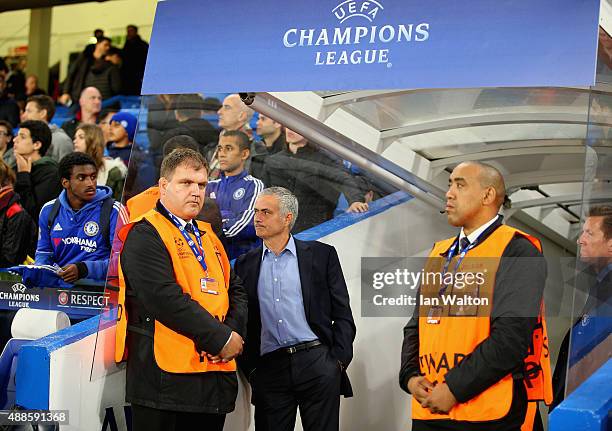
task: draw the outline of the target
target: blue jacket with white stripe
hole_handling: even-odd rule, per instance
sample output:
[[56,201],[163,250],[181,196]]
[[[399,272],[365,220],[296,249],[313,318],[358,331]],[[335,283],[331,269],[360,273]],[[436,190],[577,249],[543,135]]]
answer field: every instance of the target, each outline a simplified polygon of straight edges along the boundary
[[51,265],[56,264],[62,267],[69,264],[83,263],[87,269],[86,279],[104,282],[106,278],[114,235],[118,221],[120,227],[128,222],[127,212],[120,202],[114,202],[110,217],[109,238],[102,238],[102,228],[100,224],[100,218],[103,201],[107,198],[112,198],[112,190],[105,186],[97,186],[97,192],[95,197],[78,211],[74,211],[68,201],[65,189],[58,197],[61,205],[49,231],[48,218],[56,199],[45,204],[41,210],[39,220],[39,236],[35,259],[36,265]]
[[246,170],[235,176],[226,176],[223,172],[219,179],[210,181],[206,188],[206,196],[215,200],[220,210],[223,223],[223,229],[226,239],[225,243],[230,260],[234,259],[251,249],[260,245],[260,239],[256,236],[253,221],[255,200],[264,187],[262,180],[252,177]]

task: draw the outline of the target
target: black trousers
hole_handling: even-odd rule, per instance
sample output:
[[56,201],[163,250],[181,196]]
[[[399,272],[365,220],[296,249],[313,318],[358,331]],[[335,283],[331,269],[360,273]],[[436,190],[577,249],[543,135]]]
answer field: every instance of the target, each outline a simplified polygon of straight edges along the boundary
[[217,414],[195,413],[163,410],[142,406],[132,404],[132,431],[181,431],[185,430],[204,431],[223,431],[225,416],[224,414]]
[[292,354],[274,352],[262,357],[258,366],[250,378],[255,406],[255,431],[294,431],[297,410],[298,407],[304,431],[337,431],[339,427],[339,414],[341,371],[337,360],[332,357],[327,346],[322,345]]

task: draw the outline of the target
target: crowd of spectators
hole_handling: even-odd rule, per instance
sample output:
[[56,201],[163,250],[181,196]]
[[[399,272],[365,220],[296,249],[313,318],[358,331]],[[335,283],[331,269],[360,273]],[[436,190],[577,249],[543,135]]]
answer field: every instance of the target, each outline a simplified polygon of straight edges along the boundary
[[[26,76],[21,66],[10,73],[0,66],[0,238],[1,245],[0,266],[17,266],[29,257],[42,264],[56,264],[63,269],[58,274],[70,282],[93,276],[103,282],[105,266],[91,263],[110,253],[111,238],[90,239],[108,231],[104,224],[124,223],[154,207],[160,192],[156,187],[162,158],[177,148],[191,148],[203,154],[209,164],[209,183],[201,219],[209,222],[219,235],[232,259],[260,244],[253,227],[254,201],[264,187],[283,186],[298,196],[301,217],[292,232],[303,231],[332,218],[342,193],[346,198],[349,212],[367,212],[373,186],[356,176],[338,159],[276,121],[247,107],[236,93],[216,98],[195,94],[150,96],[145,98],[147,109],[146,146],[136,143],[138,120],[133,114],[117,105],[102,107],[104,100],[116,95],[139,95],[148,46],[140,37],[136,26],[128,26],[124,49],[115,48],[100,29],[95,32],[96,42],[86,47],[71,65],[56,101],[40,89],[35,75]],[[62,105],[70,118],[60,122],[54,117]]]

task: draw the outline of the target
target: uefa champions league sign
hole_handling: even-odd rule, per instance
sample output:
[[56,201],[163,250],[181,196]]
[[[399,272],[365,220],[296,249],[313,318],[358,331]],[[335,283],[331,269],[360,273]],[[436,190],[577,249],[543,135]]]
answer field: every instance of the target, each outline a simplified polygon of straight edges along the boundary
[[221,2],[202,2],[198,0],[160,1],[157,10],[143,87],[143,94],[214,93],[232,90],[251,91],[354,90],[369,89],[559,86],[588,86],[593,84],[595,71],[599,4],[598,0],[554,0],[493,2],[489,0],[438,3],[419,0],[319,0],[315,2],[285,2],[277,0],[262,0],[255,5],[235,1]]

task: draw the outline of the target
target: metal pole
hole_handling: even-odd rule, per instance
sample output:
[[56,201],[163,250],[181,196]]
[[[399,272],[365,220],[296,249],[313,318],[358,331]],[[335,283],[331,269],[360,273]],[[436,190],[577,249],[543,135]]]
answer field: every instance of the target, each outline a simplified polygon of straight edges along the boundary
[[253,109],[271,118],[303,136],[310,142],[318,145],[330,151],[357,166],[364,171],[401,190],[405,191],[437,208],[443,208],[445,192],[431,184],[424,181],[410,172],[332,129],[326,125],[314,119],[267,93],[239,93],[244,103]]

